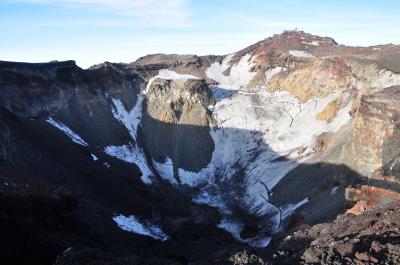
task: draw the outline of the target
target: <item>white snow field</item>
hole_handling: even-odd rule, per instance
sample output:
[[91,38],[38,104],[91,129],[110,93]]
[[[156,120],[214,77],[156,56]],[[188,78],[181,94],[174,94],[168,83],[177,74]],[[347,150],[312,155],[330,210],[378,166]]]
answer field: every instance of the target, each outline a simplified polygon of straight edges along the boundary
[[[213,63],[206,71],[207,77],[213,79],[218,82],[225,85],[238,89],[238,88],[247,86],[252,79],[253,79],[257,72],[249,72],[253,64],[252,62],[252,58],[250,54],[243,56],[237,64],[231,65],[230,62],[235,54],[230,55],[226,56],[223,60],[221,64],[217,62]],[[230,73],[227,77],[224,73],[230,66]]]
[[[210,164],[198,172],[194,172],[178,169],[180,184],[199,188],[199,192],[192,200],[197,203],[209,205],[218,209],[225,218],[218,226],[228,231],[235,238],[256,247],[266,247],[270,240],[271,231],[278,231],[282,221],[309,201],[307,197],[297,203],[277,206],[269,203],[270,192],[285,175],[299,164],[312,157],[317,136],[324,132],[335,132],[350,120],[350,104],[339,110],[336,116],[329,121],[316,120],[316,116],[331,102],[344,94],[340,92],[334,92],[323,98],[314,97],[303,103],[290,93],[283,91],[269,93],[264,88],[253,92],[243,91],[256,74],[250,72],[253,62],[250,54],[242,57],[236,65],[231,63],[234,53],[225,57],[222,63],[213,63],[206,71],[207,77],[215,80],[221,84],[210,88],[215,92],[217,104],[209,107],[218,125],[210,128],[210,133],[215,145]],[[151,183],[151,171],[148,167],[142,150],[135,143],[137,127],[141,117],[141,106],[146,92],[155,78],[174,79],[196,79],[196,76],[179,74],[169,70],[162,70],[150,80],[145,91],[140,96],[136,105],[131,111],[127,111],[119,100],[114,100],[114,116],[125,125],[131,134],[133,143],[129,146],[110,146],[105,149],[106,153],[131,163],[137,163],[143,173],[142,180],[146,183]],[[270,230],[252,239],[241,239],[240,233],[244,226],[242,221],[234,216],[232,208],[240,204],[250,213],[264,218],[268,215]],[[179,185],[173,174],[173,161],[167,157],[163,163],[153,162],[154,168],[163,179],[174,185]],[[286,68],[276,67],[265,72],[267,84],[274,75],[286,70]],[[292,55],[306,57],[313,56],[303,51],[290,51]],[[226,74],[230,67],[230,75]]]
[[178,185],[178,183],[174,176],[173,167],[173,161],[168,157],[167,157],[164,163],[160,163],[154,160],[152,160],[153,162],[153,164],[157,172],[161,177],[163,179],[169,182],[174,185]]
[[313,57],[313,55],[305,51],[294,50],[291,50],[290,49],[289,54],[294,56],[297,57]]
[[[261,247],[268,245],[270,238],[264,235],[256,238],[244,240],[240,239],[240,232],[243,227],[240,221],[232,219],[230,212],[231,197],[238,195],[225,193],[230,193],[229,185],[233,185],[232,189],[243,187],[244,192],[242,197],[236,198],[237,202],[247,205],[249,212],[262,216],[267,214],[275,216],[275,230],[279,230],[280,222],[289,216],[296,210],[308,202],[308,198],[294,204],[285,205],[278,207],[267,202],[269,195],[266,187],[270,190],[290,171],[313,155],[315,142],[318,135],[324,132],[335,132],[352,118],[349,114],[350,104],[338,111],[337,116],[330,121],[318,121],[315,117],[331,102],[343,94],[339,92],[334,92],[324,98],[314,98],[302,103],[294,96],[287,92],[280,91],[272,93],[263,90],[252,92],[244,92],[240,88],[247,85],[252,79],[253,73],[248,73],[252,63],[249,56],[244,56],[237,65],[231,66],[231,76],[226,76],[222,73],[230,66],[229,62],[234,55],[229,55],[220,64],[214,63],[206,71],[207,77],[222,83],[213,89],[218,92],[221,87],[223,91],[236,90],[230,97],[219,97],[213,112],[217,121],[217,126],[211,129],[211,135],[215,144],[215,148],[210,164],[198,173],[190,172],[180,169],[179,174],[182,183],[192,186],[207,184],[193,201],[199,203],[204,203],[219,209],[226,217],[219,227],[229,231],[233,237],[254,246]],[[278,67],[269,70],[265,73],[267,82],[276,74],[286,69]],[[294,51],[293,56],[313,56],[304,52]],[[239,168],[243,170],[244,175],[235,185]],[[279,159],[282,156],[288,159]]]
[[155,78],[157,78],[169,80],[182,80],[195,79],[199,79],[199,78],[192,75],[186,74],[180,74],[170,70],[165,69],[161,69],[158,74]]
[[165,234],[159,226],[148,221],[143,222],[134,216],[133,215],[127,216],[121,214],[114,217],[113,218],[113,219],[117,224],[120,228],[126,231],[134,233],[151,237],[157,240],[165,241],[169,239],[169,236]]
[[273,68],[272,68],[266,71],[265,75],[266,77],[266,83],[269,84],[273,76],[287,69],[283,67],[275,67]]
[[[214,114],[219,126],[211,129],[211,135],[215,144],[215,149],[213,153],[211,163],[198,173],[179,170],[181,182],[193,186],[206,183],[205,188],[194,201],[198,203],[204,203],[219,209],[221,213],[229,213],[229,206],[227,202],[230,194],[220,195],[224,193],[229,193],[229,185],[234,185],[239,168],[243,169],[242,173],[244,175],[236,187],[244,187],[244,196],[237,199],[239,203],[246,204],[249,211],[260,216],[273,213],[277,216],[280,214],[277,207],[265,201],[268,196],[265,186],[270,190],[290,171],[300,163],[311,157],[317,136],[324,132],[334,132],[351,119],[349,114],[350,104],[339,111],[336,117],[329,122],[315,120],[316,115],[325,108],[327,104],[342,94],[333,93],[324,98],[314,98],[304,103],[300,103],[298,99],[287,92],[281,92],[269,93],[265,91],[260,91],[252,94],[239,92],[234,96],[223,99],[216,104]],[[283,210],[282,220],[309,201],[305,200],[298,204],[286,206]],[[264,247],[269,243],[269,237],[262,237],[251,240],[242,240],[253,246]],[[219,226],[229,231],[241,228],[236,220],[229,227],[227,221]],[[240,238],[240,230],[232,234],[236,239]],[[279,229],[280,221],[277,217],[276,229]],[[279,156],[289,158],[279,160]]]

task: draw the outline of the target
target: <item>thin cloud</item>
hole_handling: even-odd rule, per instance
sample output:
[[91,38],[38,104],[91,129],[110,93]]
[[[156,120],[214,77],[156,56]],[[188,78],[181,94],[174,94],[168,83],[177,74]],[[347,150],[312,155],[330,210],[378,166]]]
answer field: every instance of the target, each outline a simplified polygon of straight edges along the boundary
[[188,7],[188,0],[165,0],[161,1],[157,0],[11,0],[7,2],[17,3],[42,4],[61,6],[68,8],[76,8],[94,10],[99,12],[113,14],[129,18],[134,18],[136,23],[143,26],[187,27],[189,25],[188,18],[190,17],[191,13]]

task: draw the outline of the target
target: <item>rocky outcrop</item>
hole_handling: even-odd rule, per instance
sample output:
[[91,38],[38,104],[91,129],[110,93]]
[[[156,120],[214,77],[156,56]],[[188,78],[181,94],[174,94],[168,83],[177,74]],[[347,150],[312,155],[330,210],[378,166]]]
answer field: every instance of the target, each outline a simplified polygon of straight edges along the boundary
[[303,103],[313,97],[319,97],[321,98],[336,90],[344,91],[353,87],[353,81],[350,69],[343,60],[337,57],[328,57],[326,58],[309,58],[304,64],[304,66],[298,66],[288,71],[283,72],[272,77],[272,79],[268,86],[268,90],[271,92],[282,90],[287,91],[293,95],[297,96]]
[[350,215],[340,215],[333,222],[320,224],[311,227],[306,225],[296,229],[292,232],[283,234],[265,251],[261,251],[244,247],[240,248],[226,248],[220,251],[217,255],[208,257],[207,261],[196,263],[200,265],[205,264],[212,264],[223,265],[227,264],[238,265],[264,265],[321,264],[327,265],[334,264],[398,264],[400,261],[400,246],[399,248],[400,235],[398,224],[400,220],[400,207],[398,203],[396,204],[388,205],[364,212],[358,216]]
[[359,188],[346,188],[345,195],[346,199],[352,202],[355,202],[355,204],[352,208],[347,210],[347,213],[358,215],[367,210],[368,209],[384,205],[391,204],[397,201],[400,201],[400,193],[384,189],[366,185],[363,185]]
[[205,81],[200,79],[174,80],[155,79],[151,84],[146,94],[145,109],[141,127],[143,138],[143,144],[149,156],[159,162],[165,163],[168,158],[172,160],[174,166],[175,178],[180,179],[177,172],[178,168],[182,168],[186,170],[197,171],[204,167],[210,162],[212,153],[214,149],[214,144],[209,133],[209,125],[212,125],[213,121],[211,110],[215,104],[212,94]]
[[[327,55],[331,54],[339,48],[339,45],[331,38],[318,36],[306,33],[302,31],[284,31],[283,33],[274,35],[237,52],[233,58],[233,62],[238,62],[243,55],[249,54],[257,56],[257,65],[272,66],[279,64],[287,60],[290,50],[306,50],[313,54],[316,53],[319,55]],[[286,54],[286,60],[285,58],[284,54]]]
[[338,111],[343,107],[342,104],[343,99],[340,97],[330,102],[321,112],[317,114],[316,119],[316,120],[327,121],[331,120],[332,118],[336,117]]
[[1,87],[0,96],[0,104],[6,109],[18,115],[25,117],[37,117],[47,111],[56,111],[64,107],[73,98],[73,92],[70,88],[74,86],[74,73],[80,71],[73,61],[61,62],[37,65],[36,67],[32,67],[28,64],[23,64],[7,62],[0,62],[0,83]]
[[351,58],[345,57],[346,62],[351,68],[352,74],[357,81],[355,86],[360,89],[363,94],[370,94],[378,91],[384,88],[394,86],[400,84],[400,75],[390,69],[382,68],[379,64],[379,60],[375,60],[367,59],[364,57],[359,58],[349,57]]
[[355,116],[355,123],[352,135],[352,141],[351,145],[353,153],[353,163],[356,169],[361,173],[367,176],[374,177],[374,175],[393,175],[399,177],[399,135],[400,102],[399,87],[390,87],[374,94],[362,96],[360,105]]
[[400,239],[398,224],[400,220],[400,208],[397,204],[369,211],[355,217],[350,215],[343,215],[338,217],[333,223],[321,224],[308,228],[303,228],[289,235],[280,242],[276,250],[271,252],[272,258],[270,264],[376,264],[398,264],[400,261],[400,249],[398,244]]
[[223,56],[216,56],[212,55],[206,56],[189,55],[167,54],[153,54],[141,57],[130,65],[135,68],[135,71],[142,72],[146,75],[156,75],[159,70],[163,69],[167,69],[172,70],[180,74],[188,74],[193,75],[197,77],[205,79],[209,83],[214,83],[214,81],[207,78],[205,74],[206,69],[214,62],[220,62],[223,58]]
[[190,125],[207,127],[211,123],[211,114],[210,110],[215,104],[215,102],[211,92],[204,80],[189,79],[187,80],[174,80],[156,79],[151,84],[146,94],[147,101],[147,114],[154,119],[170,124]]

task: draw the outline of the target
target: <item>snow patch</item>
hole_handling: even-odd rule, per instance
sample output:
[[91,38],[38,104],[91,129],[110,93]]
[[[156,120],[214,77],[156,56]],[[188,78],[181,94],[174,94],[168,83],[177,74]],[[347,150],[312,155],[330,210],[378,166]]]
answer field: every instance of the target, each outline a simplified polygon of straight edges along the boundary
[[[253,63],[251,59],[253,55],[247,54],[241,57],[240,61],[236,64],[231,64],[230,62],[235,54],[232,54],[225,57],[221,63],[216,62],[210,65],[205,72],[207,77],[216,81],[223,85],[227,85],[232,87],[232,89],[238,89],[241,87],[246,87],[254,77],[256,74],[256,72],[250,72]],[[224,75],[224,72],[231,66],[229,76]]]
[[88,146],[88,145],[80,136],[75,133],[65,125],[59,121],[56,120],[51,117],[49,117],[46,121],[57,128],[65,133],[71,140],[77,144],[84,146]]
[[123,230],[134,233],[151,237],[157,240],[164,241],[168,240],[169,239],[168,235],[165,234],[159,226],[148,221],[142,222],[139,219],[132,215],[128,216],[125,216],[121,214],[120,215],[113,217],[114,222],[116,222],[119,227]]
[[113,105],[114,103],[114,107],[112,110],[113,116],[125,126],[128,130],[132,138],[135,140],[137,135],[137,129],[141,119],[142,113],[142,103],[144,99],[144,95],[141,93],[139,93],[136,104],[130,111],[127,111],[125,107],[120,99],[112,99]]
[[160,79],[173,80],[182,80],[195,79],[199,79],[198,77],[188,74],[180,74],[174,71],[172,71],[167,69],[163,69],[159,71],[157,75],[156,75],[150,79],[149,80],[144,91],[143,92],[144,96],[148,91],[153,81],[158,78]]
[[284,67],[273,67],[275,68],[268,69],[265,74],[266,80],[267,85],[271,80],[273,76],[287,69]]
[[211,206],[220,210],[220,212],[224,214],[225,215],[230,215],[231,211],[224,201],[224,199],[220,196],[222,195],[217,193],[213,194],[210,193],[206,190],[204,190],[194,198],[193,197],[192,201],[198,204],[203,204]]
[[287,218],[287,217],[291,215],[299,208],[308,202],[309,202],[309,198],[307,197],[302,200],[294,204],[288,204],[279,208],[281,208],[282,215],[281,216],[282,221],[283,220]]
[[105,153],[128,163],[136,164],[139,168],[142,174],[141,179],[144,183],[148,185],[152,183],[152,176],[153,176],[152,172],[149,168],[142,149],[135,145],[129,144],[131,145],[115,146],[107,146],[104,150]]
[[302,43],[308,45],[319,46],[320,41],[319,43],[319,41],[315,41],[309,42],[302,41]]
[[174,176],[173,165],[173,161],[168,157],[167,157],[164,163],[159,163],[154,160],[153,159],[153,164],[156,170],[161,177],[163,179],[169,182],[174,185],[178,185],[178,183]]
[[178,171],[179,177],[181,181],[182,184],[187,185],[191,187],[195,187],[202,184],[206,183],[210,183],[210,168],[213,166],[209,166],[204,169],[203,169],[199,172],[193,172],[189,171],[179,168]]
[[330,196],[331,195],[337,194],[336,193],[339,188],[339,186],[336,186],[332,188],[330,192]]
[[165,69],[163,69],[159,71],[158,75],[155,76],[155,78],[165,79],[170,80],[182,80],[195,79],[199,79],[198,77],[188,74],[180,74],[174,71],[169,70]]
[[126,162],[136,164],[139,168],[142,174],[141,179],[145,184],[152,184],[152,172],[149,168],[143,151],[140,147],[138,147],[136,142],[137,134],[137,129],[141,119],[142,113],[142,103],[144,99],[145,95],[141,92],[139,92],[136,104],[130,111],[127,111],[121,100],[117,99],[113,99],[114,108],[112,110],[114,117],[124,125],[127,129],[134,143],[131,143],[127,145],[119,146],[107,146],[104,150],[105,153],[109,155],[117,158]]
[[305,51],[295,50],[291,50],[290,49],[289,54],[296,57],[313,57],[313,55]]
[[252,238],[248,239],[242,239],[239,233],[243,230],[244,226],[243,224],[239,222],[231,221],[224,219],[217,225],[217,226],[222,229],[226,230],[228,232],[237,240],[248,244],[251,246],[261,248],[267,247],[271,240],[271,237]]
[[215,62],[208,67],[205,72],[205,73],[207,77],[216,81],[222,84],[230,84],[230,80],[229,76],[225,76],[223,73],[229,68],[230,64],[229,64],[234,54],[229,54],[231,55],[228,55],[223,59],[221,63],[217,62]]

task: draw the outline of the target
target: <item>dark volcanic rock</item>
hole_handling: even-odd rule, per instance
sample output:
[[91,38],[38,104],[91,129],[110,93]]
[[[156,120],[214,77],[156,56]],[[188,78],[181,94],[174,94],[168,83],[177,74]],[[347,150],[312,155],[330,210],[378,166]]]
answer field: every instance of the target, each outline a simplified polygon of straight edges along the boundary
[[3,264],[51,264],[60,253],[66,248],[72,246],[81,247],[85,246],[102,247],[98,237],[94,236],[90,231],[89,227],[81,222],[76,213],[78,205],[76,200],[62,188],[54,186],[44,181],[29,175],[30,173],[23,172],[3,161],[0,166],[0,249],[0,259]]
[[302,229],[289,235],[278,244],[279,245],[272,253],[271,264],[364,264],[361,262],[368,262],[368,264],[397,264],[400,260],[400,231],[398,225],[400,218],[400,206],[397,204],[368,211],[358,216],[347,215],[339,216],[333,223],[329,223],[316,225],[310,228]]
[[130,65],[136,68],[137,71],[142,72],[148,74],[156,75],[158,70],[163,69],[169,69],[181,74],[190,74],[200,78],[206,79],[207,83],[213,83],[213,81],[207,78],[205,74],[206,69],[213,63],[222,61],[223,56],[214,56],[212,55],[206,56],[186,55],[168,54],[152,54],[140,58]]
[[164,258],[152,257],[154,258],[144,259],[134,255],[130,255],[128,256],[115,258],[111,253],[99,249],[89,248],[78,249],[76,248],[69,248],[63,252],[63,254],[58,257],[54,265],[86,265],[90,264],[109,265],[181,265],[185,264],[178,261],[175,261]]

